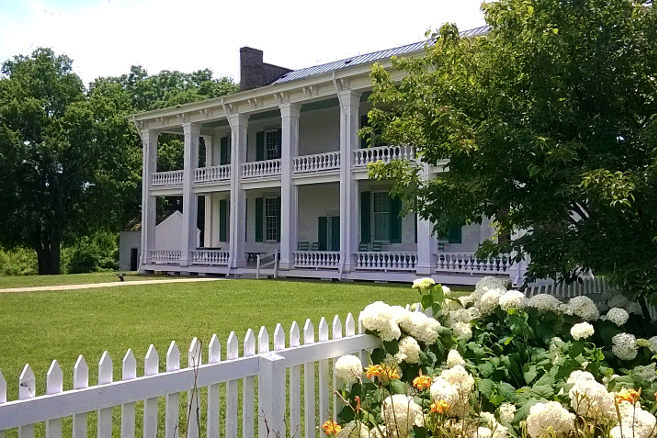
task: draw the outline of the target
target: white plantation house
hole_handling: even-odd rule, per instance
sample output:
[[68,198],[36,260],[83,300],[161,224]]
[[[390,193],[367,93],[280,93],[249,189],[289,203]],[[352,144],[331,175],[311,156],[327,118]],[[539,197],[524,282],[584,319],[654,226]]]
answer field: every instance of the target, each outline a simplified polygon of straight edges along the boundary
[[[390,57],[397,55],[411,56],[422,53],[426,43],[422,42],[293,71],[263,62],[263,52],[246,47],[241,49],[241,91],[229,96],[137,114],[132,117],[143,141],[143,198],[140,270],[231,275],[252,275],[257,271],[295,277],[406,281],[431,274],[436,280],[453,284],[473,284],[483,275],[509,275],[517,282],[521,271],[508,263],[508,256],[479,261],[473,254],[481,241],[492,236],[489,222],[450,230],[448,237],[433,237],[431,224],[412,215],[400,217],[400,202],[388,195],[391,184],[368,179],[367,164],[379,160],[401,159],[415,161],[413,146],[391,145],[368,147],[357,131],[366,123],[371,85],[368,74],[374,61],[390,67]],[[160,248],[155,237],[155,208],[157,196],[182,196],[183,211],[180,249]],[[157,149],[159,133],[177,134],[184,138],[184,169],[157,172]],[[423,165],[426,179],[443,168]],[[202,245],[196,245],[195,229],[202,222]],[[464,32],[470,37],[485,33],[485,27]],[[201,197],[205,210],[197,209]]]

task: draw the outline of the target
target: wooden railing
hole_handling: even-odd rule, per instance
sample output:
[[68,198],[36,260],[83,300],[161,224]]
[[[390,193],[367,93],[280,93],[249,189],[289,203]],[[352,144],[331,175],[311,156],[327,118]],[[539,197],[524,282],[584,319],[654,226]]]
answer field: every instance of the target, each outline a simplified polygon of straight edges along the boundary
[[480,259],[475,257],[474,253],[467,253],[437,253],[436,258],[436,271],[440,272],[447,271],[465,273],[498,273],[502,274],[507,273],[511,265],[511,260],[509,255],[502,255],[485,259]]
[[353,164],[355,167],[364,166],[371,162],[381,161],[387,163],[394,159],[411,160],[415,159],[415,146],[381,146],[379,147],[367,148],[359,149],[354,151],[354,162]]
[[198,249],[193,251],[192,252],[192,264],[203,265],[216,266],[227,265],[230,257],[230,253],[228,251],[224,251],[215,249]]
[[297,251],[292,253],[293,265],[297,268],[328,269],[338,269],[340,265],[340,253],[333,251]]
[[293,172],[296,173],[317,172],[326,170],[339,169],[340,165],[340,152],[339,151],[294,157],[293,162]]
[[151,263],[160,264],[178,264],[180,260],[181,256],[181,250],[150,250],[151,258]]
[[414,270],[417,262],[417,253],[413,252],[357,252],[355,255],[355,268],[365,270],[382,270],[386,271],[391,270]]
[[215,166],[198,168],[194,170],[194,183],[199,183],[212,182],[226,180],[230,180],[231,170],[231,164],[226,164],[222,165]]
[[170,186],[175,186],[182,185],[183,181],[183,170],[175,170],[177,171],[157,172],[152,174],[152,180],[151,185],[155,187]]
[[[95,412],[98,437],[112,437],[112,427],[120,428],[120,436],[134,438],[137,423],[143,424],[143,436],[172,438],[182,436],[197,437],[200,429],[201,406],[206,408],[207,438],[237,438],[239,411],[242,417],[241,437],[301,436],[302,426],[306,437],[314,437],[319,426],[342,409],[341,400],[329,389],[338,387],[334,375],[331,383],[329,369],[340,355],[355,353],[366,364],[365,351],[379,347],[382,343],[376,336],[357,333],[354,319],[350,313],[343,324],[337,316],[333,319],[331,337],[328,323],[323,317],[316,330],[309,319],[301,329],[295,321],[291,325],[288,343],[282,325],[275,327],[271,352],[269,334],[263,326],[256,337],[251,328],[247,332],[241,349],[235,332],[229,334],[222,359],[222,347],[216,334],[211,337],[206,356],[198,339],[194,337],[187,352],[187,366],[181,368],[181,353],[176,343],[171,343],[166,354],[166,371],[160,369],[159,353],[152,344],[145,356],[143,376],[137,376],[137,363],[134,353],[129,349],[122,360],[122,379],[114,381],[112,360],[108,352],[104,352],[98,364],[98,380],[96,386],[89,386],[89,368],[83,356],[79,356],[73,369],[73,390],[63,391],[63,371],[57,361],[52,362],[46,378],[46,394],[37,395],[36,376],[29,365],[25,366],[17,383],[19,399],[6,402],[7,383],[0,372],[0,432],[17,428],[21,437],[34,437],[36,424],[45,422],[46,436],[61,438],[63,419],[72,417],[72,437],[86,437],[89,412]],[[181,404],[188,419],[186,424],[180,420]],[[158,406],[160,402],[164,405],[158,422]],[[143,409],[136,409],[136,402],[143,402]]]
[[271,160],[259,161],[243,163],[241,166],[241,176],[245,178],[254,177],[266,176],[273,175],[279,175],[281,170],[281,159],[275,159]]

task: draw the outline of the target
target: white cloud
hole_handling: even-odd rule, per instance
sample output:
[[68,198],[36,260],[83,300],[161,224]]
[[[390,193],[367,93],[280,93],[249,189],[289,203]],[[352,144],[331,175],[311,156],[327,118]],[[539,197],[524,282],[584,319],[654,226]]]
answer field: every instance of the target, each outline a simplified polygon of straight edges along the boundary
[[47,46],[74,59],[74,69],[87,82],[99,76],[117,75],[128,72],[131,64],[142,64],[151,74],[164,69],[188,71],[209,67],[218,76],[227,75],[239,80],[239,48],[246,45],[264,50],[265,61],[291,68],[298,68],[422,40],[426,29],[439,27],[445,21],[455,22],[463,29],[479,26],[484,22],[479,8],[480,0],[439,1],[420,1],[403,3],[336,0],[320,3],[297,0],[282,2],[263,1],[171,0],[110,0],[79,8],[57,9],[36,1],[29,3],[29,12],[26,19],[18,19],[0,10],[0,59],[4,60],[16,54],[28,54],[36,47]]

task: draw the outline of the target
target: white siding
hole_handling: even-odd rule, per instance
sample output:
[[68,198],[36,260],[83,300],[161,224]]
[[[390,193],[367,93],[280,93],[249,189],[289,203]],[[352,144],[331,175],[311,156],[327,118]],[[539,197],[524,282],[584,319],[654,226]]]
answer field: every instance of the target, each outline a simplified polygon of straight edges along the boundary
[[339,150],[339,108],[336,106],[317,110],[301,112],[299,125],[299,155],[308,155]]
[[120,232],[119,251],[119,270],[125,271],[130,270],[131,251],[133,247],[138,249],[138,261],[141,254],[141,231],[124,231]]
[[336,183],[332,184],[317,184],[299,187],[298,206],[298,241],[304,241],[313,242],[318,241],[318,217],[325,216],[339,216],[339,198],[340,194],[339,189],[339,184]]

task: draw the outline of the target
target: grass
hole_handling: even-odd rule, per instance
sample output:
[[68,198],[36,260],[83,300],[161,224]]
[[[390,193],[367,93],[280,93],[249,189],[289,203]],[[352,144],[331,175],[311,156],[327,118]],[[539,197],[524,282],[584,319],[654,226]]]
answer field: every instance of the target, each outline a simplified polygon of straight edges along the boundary
[[[40,275],[18,276],[0,276],[0,288],[31,287],[43,286],[64,285],[110,282],[118,282],[117,272],[98,272],[96,273],[57,275]],[[125,281],[142,280],[149,280],[159,277],[147,276],[141,276],[134,273],[125,273]]]

